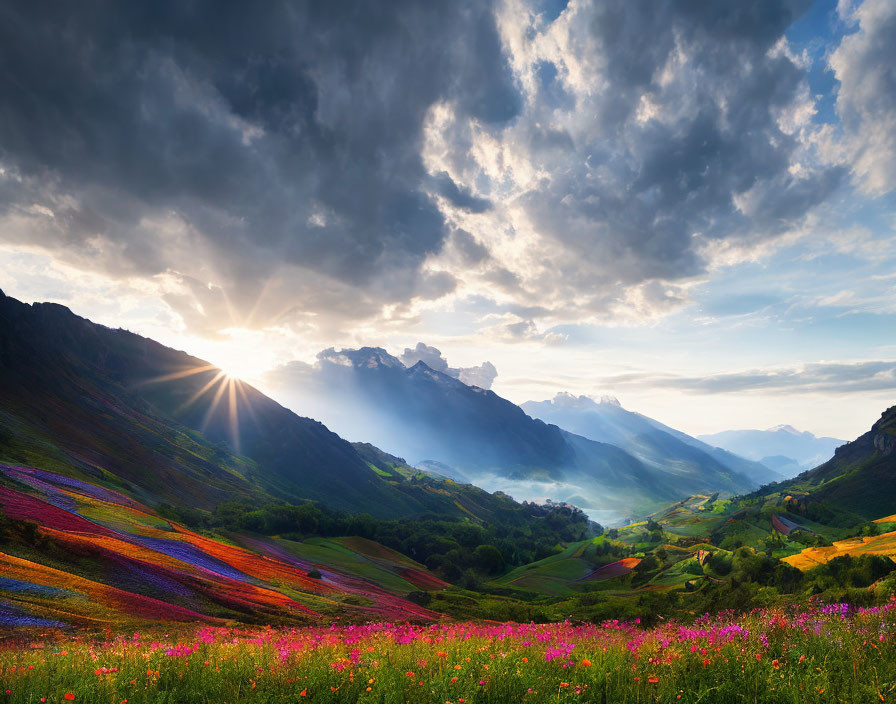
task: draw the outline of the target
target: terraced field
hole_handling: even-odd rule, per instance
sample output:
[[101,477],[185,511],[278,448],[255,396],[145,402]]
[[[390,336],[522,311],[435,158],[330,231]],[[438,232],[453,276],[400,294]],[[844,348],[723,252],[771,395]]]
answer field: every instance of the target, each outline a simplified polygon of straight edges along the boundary
[[896,557],[896,530],[873,537],[858,537],[834,542],[831,546],[807,548],[794,555],[782,559],[782,560],[803,571],[810,569],[818,565],[823,564],[836,557],[846,555],[857,557],[863,554],[883,555],[892,558]]

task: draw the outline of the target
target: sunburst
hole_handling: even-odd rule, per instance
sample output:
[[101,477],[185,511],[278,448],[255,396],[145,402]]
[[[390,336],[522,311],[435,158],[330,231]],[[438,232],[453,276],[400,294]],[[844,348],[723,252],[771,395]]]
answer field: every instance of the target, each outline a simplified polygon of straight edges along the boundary
[[229,440],[236,453],[240,453],[240,404],[253,420],[257,423],[257,418],[244,387],[244,382],[236,376],[212,364],[205,364],[182,369],[138,382],[135,386],[143,386],[176,381],[189,378],[199,374],[213,373],[213,376],[174,411],[175,417],[180,416],[192,406],[208,395],[213,394],[198,429],[202,433],[206,432],[209,424],[222,404],[226,404]]

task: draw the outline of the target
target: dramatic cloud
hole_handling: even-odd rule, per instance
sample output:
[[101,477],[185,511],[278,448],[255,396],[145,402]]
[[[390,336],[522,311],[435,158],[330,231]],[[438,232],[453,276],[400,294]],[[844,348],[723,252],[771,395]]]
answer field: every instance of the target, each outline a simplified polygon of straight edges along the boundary
[[644,385],[671,388],[701,393],[763,392],[782,393],[805,393],[818,392],[839,394],[859,392],[896,390],[896,361],[868,361],[853,363],[819,363],[790,368],[753,370],[696,377],[630,374],[606,379],[605,383],[610,386]]
[[439,349],[419,342],[414,349],[406,348],[400,358],[401,362],[408,368],[421,361],[433,369],[458,379],[468,385],[477,386],[484,389],[489,389],[497,376],[497,370],[491,363],[487,361],[478,366],[466,368],[451,368]]
[[[673,310],[688,302],[687,282],[705,273],[710,259],[725,246],[757,247],[796,228],[816,205],[826,200],[842,181],[843,169],[820,160],[813,145],[820,131],[810,123],[814,110],[803,64],[789,50],[783,33],[808,4],[802,2],[703,3],[616,1],[571,3],[552,23],[520,2],[507,2],[499,23],[525,95],[521,116],[497,135],[448,106],[431,112],[425,152],[428,168],[500,205],[478,216],[457,212],[453,218],[478,237],[503,267],[504,276],[515,288],[492,286],[495,298],[546,305],[554,318],[611,318],[627,314],[643,319]],[[530,322],[519,320],[517,334],[526,334]],[[481,278],[488,283],[495,272],[485,270]]]
[[[419,157],[424,119],[432,104],[449,102],[456,112],[486,127],[498,127],[516,116],[521,103],[489,3],[341,2],[272,2],[259,7],[232,2],[156,2],[137,6],[91,1],[51,7],[27,2],[6,3],[0,13],[0,234],[5,241],[52,249],[60,258],[122,277],[170,275],[183,286],[166,300],[196,328],[258,323],[299,309],[357,318],[374,316],[386,305],[444,296],[457,285],[451,273],[426,269],[426,257],[440,251],[449,232],[439,202],[474,214],[491,207],[445,174],[427,174]],[[248,321],[263,295],[262,313]]]
[[[69,264],[119,277],[158,280],[163,297],[191,329],[212,337],[223,327],[413,321],[427,300],[478,295],[497,309],[510,302],[542,311],[508,322],[507,337],[535,339],[534,329],[573,318],[650,320],[689,303],[689,288],[720,250],[759,246],[793,229],[839,185],[845,167],[815,158],[819,137],[804,67],[782,36],[807,5],[797,0],[707,3],[602,1],[534,8],[525,2],[273,2],[257,8],[231,2],[159,2],[137,7],[98,1],[48,8],[25,2],[6,3],[0,18],[0,238],[9,243],[45,248]],[[849,16],[861,27],[831,58],[842,86],[838,104],[847,129],[866,136],[854,168],[878,191],[892,163],[892,65],[887,38],[893,14],[887,3],[869,0]]]
[[839,9],[844,20],[853,25],[855,32],[845,37],[830,59],[830,65],[840,83],[836,106],[847,138],[843,147],[845,155],[864,189],[873,194],[881,194],[892,190],[896,181],[896,4],[888,0],[866,0],[858,6],[842,0]]

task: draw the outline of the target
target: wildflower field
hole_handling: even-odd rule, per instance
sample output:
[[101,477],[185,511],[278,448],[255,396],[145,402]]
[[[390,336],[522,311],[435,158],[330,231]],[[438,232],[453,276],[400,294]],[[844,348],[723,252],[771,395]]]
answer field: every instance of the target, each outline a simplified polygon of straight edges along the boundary
[[46,633],[6,641],[1,652],[0,702],[83,702],[140,704],[146,702],[395,702],[431,703],[494,702],[896,702],[896,609],[893,601],[881,607],[855,608],[843,603],[756,611],[738,618],[729,613],[703,617],[686,626],[670,622],[645,630],[637,623],[568,624],[458,623],[420,626],[384,623],[366,625],[281,629],[270,628],[240,629],[205,626],[196,631],[136,633],[103,640]]

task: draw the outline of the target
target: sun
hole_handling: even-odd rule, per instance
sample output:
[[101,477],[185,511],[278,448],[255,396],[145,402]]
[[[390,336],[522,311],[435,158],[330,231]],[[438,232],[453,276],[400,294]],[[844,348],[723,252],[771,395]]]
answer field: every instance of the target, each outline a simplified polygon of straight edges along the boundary
[[266,371],[258,359],[254,357],[249,349],[238,349],[236,350],[227,350],[222,354],[217,355],[210,361],[223,372],[225,379],[246,382],[258,379]]

